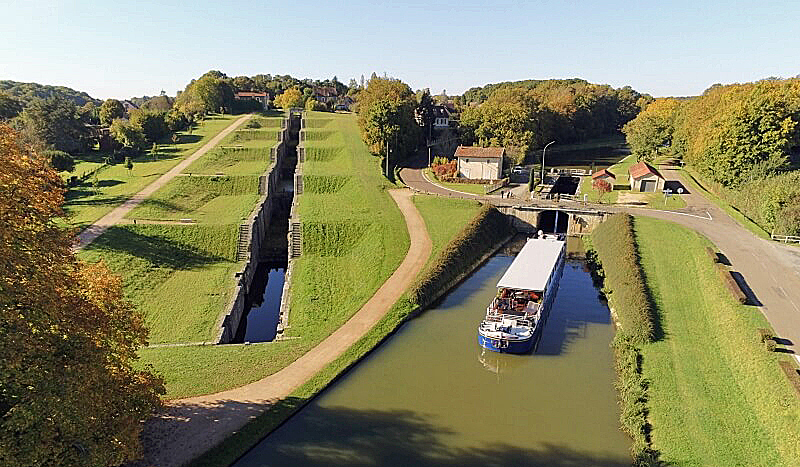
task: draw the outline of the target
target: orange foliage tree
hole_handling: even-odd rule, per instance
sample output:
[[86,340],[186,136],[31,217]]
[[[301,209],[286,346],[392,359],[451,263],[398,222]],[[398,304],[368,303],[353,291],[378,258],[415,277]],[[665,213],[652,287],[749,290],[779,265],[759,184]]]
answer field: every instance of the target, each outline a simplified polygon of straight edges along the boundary
[[597,179],[593,181],[592,187],[597,191],[599,200],[602,201],[603,197],[608,193],[612,191],[612,186],[607,180]]
[[103,264],[82,264],[72,254],[73,232],[57,226],[64,195],[63,182],[46,160],[21,143],[17,134],[6,125],[0,125],[0,466],[109,466],[135,459],[139,453],[139,435],[142,423],[160,403],[159,395],[164,393],[163,381],[148,369],[134,369],[132,365],[137,356],[137,349],[147,343],[147,331],[142,318],[123,297],[120,279],[109,272]]

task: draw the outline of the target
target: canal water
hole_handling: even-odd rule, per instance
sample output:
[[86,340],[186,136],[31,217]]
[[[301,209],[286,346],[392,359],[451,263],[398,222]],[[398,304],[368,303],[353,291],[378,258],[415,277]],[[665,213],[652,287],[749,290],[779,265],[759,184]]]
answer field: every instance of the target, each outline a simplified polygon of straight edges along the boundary
[[582,261],[568,260],[557,296],[536,354],[526,355],[503,355],[483,351],[477,344],[477,327],[495,293],[495,285],[514,257],[498,253],[450,293],[436,306],[414,319],[276,431],[233,465],[237,467],[287,466],[583,466],[628,467],[630,440],[619,429],[612,355],[609,345],[614,332],[606,305],[602,302]]
[[280,310],[281,298],[285,277],[286,264],[281,262],[263,262],[258,265],[250,292],[247,298],[246,306],[248,310],[241,320],[234,342],[238,343],[247,342],[266,342],[271,341],[276,337],[278,322],[280,318]]

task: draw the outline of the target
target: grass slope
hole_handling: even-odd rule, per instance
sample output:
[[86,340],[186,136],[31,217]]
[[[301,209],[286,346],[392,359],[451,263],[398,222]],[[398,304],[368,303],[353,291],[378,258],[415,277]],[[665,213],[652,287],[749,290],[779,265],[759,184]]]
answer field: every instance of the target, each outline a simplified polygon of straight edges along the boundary
[[[70,189],[67,194],[64,209],[67,216],[65,221],[69,226],[82,227],[94,222],[151,183],[198,149],[240,117],[231,115],[214,115],[206,118],[191,134],[185,132],[179,133],[180,142],[176,144],[162,144],[159,149],[157,159],[150,155],[143,155],[133,160],[134,164],[131,173],[120,163],[100,169],[97,175],[98,186],[96,192],[91,177],[81,185]],[[101,166],[103,156],[97,153],[78,158],[74,174],[79,176]]]
[[413,202],[423,217],[432,242],[432,252],[427,264],[431,263],[448,243],[452,240],[477,213],[481,206],[478,201],[445,198],[429,195],[418,195],[413,196]]
[[292,279],[292,299],[287,336],[299,338],[279,342],[244,346],[222,346],[142,349],[142,363],[150,363],[166,377],[168,398],[178,398],[219,391],[240,386],[272,374],[301,356],[340,326],[362,306],[399,265],[410,244],[403,216],[385,189],[395,187],[380,175],[379,160],[370,154],[360,138],[354,116],[311,112],[307,118],[307,127],[317,135],[305,142],[309,156],[303,169],[306,176],[314,180],[299,198],[299,210],[304,227],[304,254],[296,263]]
[[635,224],[642,264],[665,334],[663,339],[642,347],[644,376],[650,381],[649,400],[653,447],[662,452],[662,459],[676,466],[793,466],[800,457],[800,403],[776,363],[777,354],[766,352],[757,335],[757,328],[769,326],[756,308],[736,304],[721,282],[713,264],[703,250],[710,243],[693,232],[671,223],[638,217]]

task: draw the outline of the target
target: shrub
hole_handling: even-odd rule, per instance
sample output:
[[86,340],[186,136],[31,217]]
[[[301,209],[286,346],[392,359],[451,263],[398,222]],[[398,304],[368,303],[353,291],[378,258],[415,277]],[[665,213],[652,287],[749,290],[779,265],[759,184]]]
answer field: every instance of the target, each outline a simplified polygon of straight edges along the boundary
[[764,342],[765,346],[765,349],[769,352],[773,352],[776,350],[777,346],[776,342],[773,340],[768,340]]
[[455,176],[457,169],[457,162],[454,160],[446,162],[437,164],[435,162],[432,168],[433,171],[436,176],[441,179],[442,178],[451,177]]
[[730,270],[726,266],[722,264],[718,264],[718,270],[723,281],[726,287],[731,293],[736,301],[744,305],[747,301],[747,296],[742,290],[738,283],[732,275]]
[[74,170],[75,164],[74,158],[67,152],[56,150],[47,150],[42,152],[42,156],[49,160],[53,168],[58,171],[72,172]]
[[779,365],[786,375],[792,385],[800,397],[800,374],[796,368],[788,361],[779,361]]
[[759,341],[763,343],[774,338],[774,334],[770,329],[764,328],[760,328],[758,329],[759,337]]
[[491,206],[485,205],[454,239],[449,243],[439,255],[437,259],[411,289],[409,295],[412,301],[421,307],[425,307],[438,297],[439,293],[447,288],[465,268],[472,264],[486,252],[488,247],[509,236],[513,231],[506,217],[495,208]]
[[633,229],[633,218],[627,214],[614,214],[595,229],[592,235],[592,242],[606,279],[605,286],[615,306],[619,324],[635,343],[642,344],[652,340],[655,327],[655,317],[640,266]]

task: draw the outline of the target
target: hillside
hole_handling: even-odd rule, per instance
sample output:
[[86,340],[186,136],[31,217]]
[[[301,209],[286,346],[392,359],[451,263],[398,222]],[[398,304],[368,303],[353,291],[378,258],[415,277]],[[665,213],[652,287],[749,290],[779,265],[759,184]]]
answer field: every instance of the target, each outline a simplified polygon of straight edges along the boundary
[[92,97],[85,92],[62,86],[44,85],[36,83],[26,83],[7,80],[0,80],[0,92],[5,92],[18,99],[22,102],[23,106],[32,99],[36,97],[41,98],[45,98],[57,96],[71,100],[78,106],[82,106],[88,102],[93,102],[98,105],[102,102]]

